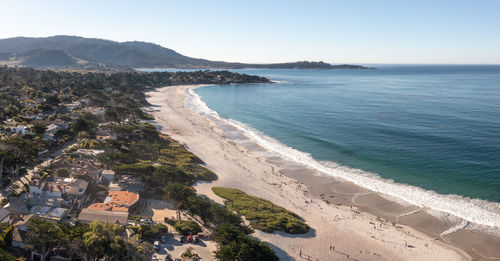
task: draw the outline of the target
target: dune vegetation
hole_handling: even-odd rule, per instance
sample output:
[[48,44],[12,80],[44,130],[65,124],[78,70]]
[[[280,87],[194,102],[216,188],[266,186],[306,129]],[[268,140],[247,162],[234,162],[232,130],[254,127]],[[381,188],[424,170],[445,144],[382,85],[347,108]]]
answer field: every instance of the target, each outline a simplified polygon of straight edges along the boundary
[[291,234],[302,234],[309,231],[309,226],[303,222],[299,216],[294,213],[272,203],[272,202],[253,196],[247,194],[242,191],[235,189],[220,187],[211,188],[215,194],[225,199],[225,205],[230,210],[235,211],[244,216],[248,220],[253,228],[261,230],[265,232],[284,231]]

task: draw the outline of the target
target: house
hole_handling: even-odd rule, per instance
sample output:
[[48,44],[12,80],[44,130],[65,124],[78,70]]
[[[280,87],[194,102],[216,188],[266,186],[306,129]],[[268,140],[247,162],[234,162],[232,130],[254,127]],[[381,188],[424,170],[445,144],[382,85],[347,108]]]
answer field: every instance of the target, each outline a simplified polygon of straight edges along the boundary
[[109,169],[106,169],[102,171],[101,177],[101,181],[107,184],[112,181],[113,181],[115,177],[115,173],[114,171]]
[[9,203],[3,207],[12,213],[23,215],[29,214],[28,204],[28,200],[24,198],[18,197],[15,197],[11,198]]
[[70,178],[66,178],[59,182],[64,185],[63,186],[64,194],[79,197],[83,196],[85,193],[89,184],[90,183],[86,181],[81,179]]
[[86,149],[80,149],[73,153],[81,157],[94,158],[105,152],[104,150]]
[[128,212],[130,208],[138,202],[139,198],[139,194],[137,193],[126,191],[111,191],[106,198],[103,203],[95,203],[89,206],[87,209],[92,210],[115,211],[118,212]]
[[12,224],[16,219],[15,216],[19,216],[17,215],[12,213],[8,210],[4,208],[0,208],[0,223]]
[[99,117],[100,117],[104,116],[105,110],[105,108],[101,107],[92,107],[84,109],[85,112],[88,112]]
[[[70,207],[80,198],[84,198],[89,182],[85,180],[73,178],[66,178],[60,179],[54,182],[52,181],[41,181],[37,179],[32,180],[29,185],[29,189],[30,193],[25,196],[30,199],[30,205],[38,205],[40,204],[54,206],[61,206],[61,205]],[[51,203],[57,203],[55,205]]]
[[[32,208],[37,205],[41,205],[53,207],[66,207],[70,208],[73,205],[74,201],[67,199],[54,197],[50,197],[42,194],[27,194],[23,196],[25,197],[24,198],[28,199],[28,206]],[[29,212],[32,214],[34,213]]]
[[27,231],[22,230],[16,227],[14,227],[12,231],[12,235],[11,244],[12,247],[20,248],[24,250],[28,250],[26,243],[28,237],[27,236]]
[[68,128],[69,126],[66,122],[62,121],[57,121],[47,126],[47,130],[46,128],[44,139],[48,140],[52,140],[55,138],[55,134],[60,130],[63,130]]
[[60,222],[67,215],[68,211],[68,209],[64,208],[47,206],[41,205],[36,205],[29,211],[33,214],[34,214],[47,221],[56,222]]
[[72,167],[70,171],[71,175],[71,177],[78,178],[84,178],[89,179],[94,182],[98,184],[101,179],[101,169],[98,168],[91,163],[87,164],[85,164],[79,167]]
[[131,207],[138,202],[139,198],[139,194],[134,192],[126,191],[113,191],[109,192],[108,197],[105,199],[105,203],[110,203],[115,204],[129,208]]
[[[10,119],[6,121],[4,121],[5,126],[7,130],[10,134],[17,134],[24,135],[31,132],[31,127],[28,125],[16,125],[12,126],[12,122],[8,122]],[[13,121],[14,123],[16,122],[14,121]],[[9,124],[6,124],[7,123]]]
[[4,219],[9,216],[10,212],[9,210],[8,212],[8,210],[4,208],[0,208],[0,222],[3,223],[4,223],[3,220]]
[[84,223],[90,223],[94,221],[105,223],[110,223],[122,225],[126,225],[128,220],[129,213],[127,212],[110,211],[102,210],[92,210],[85,207],[80,213],[78,220]]
[[28,230],[28,226],[31,222],[34,215],[25,215],[19,222],[14,225],[14,228],[12,234],[11,246],[25,250],[29,249],[27,242],[26,242],[28,238],[27,234]]
[[134,192],[140,192],[144,191],[144,184],[141,180],[140,177],[136,177],[128,175],[123,175],[111,182],[109,186],[108,187],[109,191],[120,191],[124,190]]
[[41,120],[43,119],[43,115],[39,113],[37,114],[35,114],[31,112],[27,112],[24,116],[24,118],[31,120]]
[[37,194],[46,196],[51,197],[56,197],[60,198],[62,195],[64,191],[63,187],[58,183],[54,182],[35,179],[31,181],[30,180],[29,188],[30,194]]
[[14,127],[18,125],[18,124],[15,120],[11,119],[8,119],[3,122],[4,127]]

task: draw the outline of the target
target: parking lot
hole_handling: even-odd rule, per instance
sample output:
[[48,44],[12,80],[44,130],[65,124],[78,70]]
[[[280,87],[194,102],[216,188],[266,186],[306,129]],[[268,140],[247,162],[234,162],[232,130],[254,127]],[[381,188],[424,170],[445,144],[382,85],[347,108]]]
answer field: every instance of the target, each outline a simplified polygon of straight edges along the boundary
[[167,237],[166,243],[160,243],[160,250],[156,254],[159,260],[163,261],[169,253],[173,259],[177,258],[181,259],[181,255],[191,246],[193,253],[197,253],[202,260],[216,260],[213,253],[216,249],[216,243],[210,240],[200,239],[198,243],[194,243],[180,242],[180,235],[169,234]]

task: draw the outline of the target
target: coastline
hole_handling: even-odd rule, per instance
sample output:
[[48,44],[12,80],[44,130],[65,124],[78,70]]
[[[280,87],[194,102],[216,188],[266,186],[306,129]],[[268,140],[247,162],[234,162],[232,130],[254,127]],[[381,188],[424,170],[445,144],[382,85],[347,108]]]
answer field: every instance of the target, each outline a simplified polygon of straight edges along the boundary
[[[199,193],[204,194],[218,202],[223,202],[209,189],[214,186],[223,186],[240,189],[250,194],[267,199],[294,212],[303,218],[314,229],[306,235],[291,235],[280,233],[269,234],[258,231],[254,234],[257,238],[270,243],[281,258],[298,258],[300,251],[314,259],[322,260],[348,258],[363,260],[467,260],[484,258],[494,260],[500,255],[495,248],[499,238],[480,232],[466,229],[440,237],[441,233],[456,225],[442,220],[418,210],[416,206],[399,204],[351,183],[337,180],[332,177],[324,175],[316,175],[314,171],[294,166],[285,166],[279,162],[257,156],[248,149],[225,138],[225,134],[216,124],[197,112],[185,107],[186,91],[196,86],[162,87],[156,91],[148,93],[148,101],[153,105],[148,111],[153,114],[161,131],[182,143],[192,152],[206,162],[207,166],[219,176],[219,180],[209,183],[199,183],[196,187]],[[335,246],[335,251],[329,251],[329,246]],[[255,147],[251,150],[263,149]]]

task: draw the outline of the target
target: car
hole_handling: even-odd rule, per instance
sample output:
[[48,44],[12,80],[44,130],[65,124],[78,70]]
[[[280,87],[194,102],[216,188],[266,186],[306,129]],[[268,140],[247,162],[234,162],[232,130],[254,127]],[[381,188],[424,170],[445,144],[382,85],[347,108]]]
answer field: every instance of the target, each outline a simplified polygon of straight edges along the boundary
[[187,242],[192,242],[193,240],[191,235],[187,236]]
[[196,243],[200,242],[199,241],[199,236],[195,235],[193,237],[193,241]]
[[161,241],[162,243],[166,243],[167,239],[165,235],[162,235],[161,237]]
[[141,219],[140,222],[146,224],[153,224],[153,221],[149,218],[143,218],[145,219]]
[[159,241],[155,241],[154,244],[154,250],[158,252],[160,249],[160,242]]
[[165,258],[165,261],[172,261],[172,257],[171,254],[167,254]]
[[183,234],[180,238],[180,242],[185,242],[186,239],[184,235]]
[[158,261],[159,260],[157,255],[155,254],[154,254],[151,259],[153,261]]

